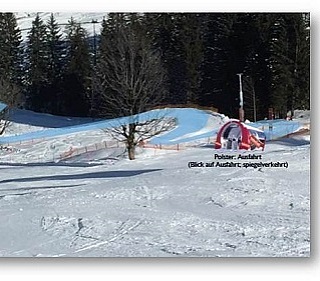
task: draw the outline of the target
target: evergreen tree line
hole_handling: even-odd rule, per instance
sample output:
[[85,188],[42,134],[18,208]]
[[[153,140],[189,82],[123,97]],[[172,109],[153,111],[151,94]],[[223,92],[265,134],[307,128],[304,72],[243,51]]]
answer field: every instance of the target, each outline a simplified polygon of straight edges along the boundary
[[218,111],[233,117],[238,117],[239,99],[239,78],[237,74],[242,73],[244,98],[245,119],[262,119],[268,115],[268,108],[273,108],[277,117],[284,117],[289,110],[310,108],[310,18],[308,13],[109,13],[101,24],[101,33],[93,38],[89,36],[80,23],[71,18],[66,26],[59,25],[53,15],[46,23],[37,15],[28,34],[27,39],[23,42],[14,13],[0,13],[0,100],[14,106],[19,106],[41,112],[63,115],[82,116],[123,116],[138,113],[158,105],[195,105],[216,107]]

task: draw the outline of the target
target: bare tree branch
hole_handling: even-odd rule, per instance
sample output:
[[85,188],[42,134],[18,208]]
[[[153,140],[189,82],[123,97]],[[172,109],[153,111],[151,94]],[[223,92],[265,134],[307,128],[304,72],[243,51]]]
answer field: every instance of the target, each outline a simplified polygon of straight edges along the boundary
[[15,84],[9,81],[3,77],[0,77],[0,100],[5,103],[11,107],[17,106],[18,105],[23,102],[21,93],[19,87]]
[[134,142],[134,146],[138,145],[141,141],[145,142],[156,136],[173,129],[176,125],[176,120],[171,117],[166,117],[162,114],[163,117],[156,117],[152,119],[146,121],[135,123],[133,122],[127,125],[119,125],[118,127],[106,130],[104,131],[108,134],[113,138],[120,142],[126,143],[127,139],[129,136],[130,129],[130,125],[134,127],[134,135],[135,133]]
[[10,110],[6,109],[1,112],[0,113],[0,135],[4,134],[4,133],[6,129],[10,124],[8,117],[9,117],[9,111]]

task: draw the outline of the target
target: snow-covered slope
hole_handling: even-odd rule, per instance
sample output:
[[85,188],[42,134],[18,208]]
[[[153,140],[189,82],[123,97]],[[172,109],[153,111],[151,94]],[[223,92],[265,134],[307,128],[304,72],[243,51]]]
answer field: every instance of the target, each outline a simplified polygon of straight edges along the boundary
[[[112,147],[80,155],[54,164],[55,154],[74,146],[81,146],[104,140],[106,136],[102,130],[95,129],[31,142],[25,142],[9,151],[0,151],[0,256],[9,257],[133,257],[305,257],[310,255],[310,139],[308,135],[268,142],[265,151],[245,152],[214,150],[211,145],[184,148],[178,151],[159,150],[138,148],[137,160],[131,162],[121,155],[125,150],[120,147]],[[170,139],[176,140],[197,137],[207,133],[221,123],[224,117],[213,115],[207,118],[199,113],[198,127],[189,120],[176,136],[173,129]],[[86,120],[60,119],[62,126],[56,118],[58,129],[73,122],[81,122]],[[233,161],[249,167],[218,167],[216,163],[229,163]],[[42,126],[54,124],[54,116],[42,115]],[[208,163],[208,167],[191,167],[190,162]],[[32,112],[25,112],[25,119],[36,120]],[[238,155],[245,156],[255,155],[256,159],[238,159]],[[269,165],[279,163],[287,163],[287,168]],[[217,159],[222,155],[236,158],[232,160]],[[32,128],[45,129],[32,124]],[[256,166],[261,162],[267,166]],[[20,127],[23,131],[28,127]]]
[[[39,114],[33,114],[28,118],[24,118],[19,122],[30,124],[40,124],[48,121],[50,129],[44,130],[40,129],[23,134],[11,135],[7,136],[7,133],[1,138],[0,143],[7,144],[56,137],[89,131],[96,131],[114,128],[135,121],[143,122],[154,119],[167,118],[175,119],[177,123],[177,127],[173,130],[152,140],[153,144],[168,144],[179,143],[204,138],[209,136],[213,136],[226,119],[223,115],[215,113],[209,113],[200,110],[189,108],[180,109],[174,108],[153,110],[132,116],[93,122],[89,122],[89,119],[85,119],[73,118],[69,120],[64,117],[57,117],[56,123],[51,115],[42,115],[42,121],[39,121]],[[11,119],[15,125],[17,120],[18,122],[19,118],[16,117],[14,112]],[[24,115],[20,111],[17,116]],[[54,123],[56,128],[52,129],[53,125]],[[62,125],[57,125],[60,121]],[[72,126],[72,124],[79,124]]]
[[[9,129],[5,135],[0,139],[0,143],[5,144],[19,143],[23,142],[49,138],[89,131],[105,130],[121,126],[134,121],[145,122],[153,119],[168,118],[176,120],[177,125],[175,129],[156,137],[151,140],[151,144],[175,144],[184,143],[215,136],[220,126],[226,122],[228,118],[221,114],[189,108],[168,108],[152,110],[132,116],[93,122],[87,118],[77,118],[55,117],[51,115],[44,115],[22,111],[15,112],[11,118],[14,124],[21,122],[28,125],[33,124],[38,125],[44,122],[48,122],[50,129],[44,130],[35,130],[32,128],[28,133],[12,135],[13,129]],[[268,140],[276,139],[287,135],[296,131],[302,126],[300,122],[295,121],[275,120],[267,120],[249,124],[264,131]],[[25,118],[24,114],[30,114],[30,118]]]
[[[64,31],[65,27],[68,23],[71,17],[78,22],[82,24],[82,25],[87,31],[89,36],[93,36],[94,32],[97,34],[100,34],[101,23],[103,18],[107,16],[107,12],[101,13],[94,13],[72,12],[52,12],[56,20],[61,27],[61,30]],[[26,40],[28,32],[31,28],[32,24],[37,14],[36,12],[18,12],[16,13],[17,23],[22,33],[22,37]],[[43,21],[46,22],[50,19],[51,12],[39,12],[38,14]],[[97,24],[93,24],[94,21]]]
[[275,161],[287,161],[289,165],[288,169],[282,168],[188,168],[188,162],[193,161],[213,162],[215,151],[211,148],[194,148],[163,155],[154,155],[150,157],[141,157],[135,161],[123,160],[118,162],[63,164],[1,164],[0,197],[0,256],[15,257],[50,257],[55,256],[86,257],[90,256],[99,257],[151,257],[301,257],[310,255],[310,218],[309,145],[293,146],[275,143],[269,145],[269,151],[262,154],[264,162]]
[[[221,114],[189,108],[168,108],[149,111],[132,117],[128,117],[106,120],[94,121],[89,118],[73,118],[41,114],[23,110],[13,110],[10,118],[11,122],[5,133],[0,139],[0,143],[3,147],[7,147],[10,149],[0,152],[2,161],[25,163],[32,162],[54,162],[75,156],[79,159],[79,154],[85,154],[87,160],[97,159],[100,155],[94,151],[109,149],[108,153],[104,153],[103,158],[111,155],[115,155],[114,150],[116,148],[117,154],[124,154],[123,149],[118,150],[119,146],[124,147],[122,143],[116,142],[105,132],[115,127],[119,127],[122,124],[127,124],[137,119],[141,122],[159,118],[165,118],[174,119],[176,124],[175,128],[151,139],[148,143],[148,147],[161,146],[174,146],[177,150],[180,144],[184,146],[188,145],[198,146],[212,144],[219,128],[223,124],[229,120],[229,118]],[[303,124],[298,122],[278,120],[253,123],[249,124],[264,129],[269,141],[289,134],[299,129]],[[274,128],[270,131],[270,125],[271,123]],[[15,150],[15,156],[11,153]]]
[[50,128],[58,128],[77,125],[82,124],[93,122],[94,120],[90,118],[85,118],[56,116],[53,115],[34,112],[28,110],[14,109],[10,109],[9,119],[10,123],[9,127],[5,130],[4,136],[9,137],[26,134],[33,132],[40,131]]

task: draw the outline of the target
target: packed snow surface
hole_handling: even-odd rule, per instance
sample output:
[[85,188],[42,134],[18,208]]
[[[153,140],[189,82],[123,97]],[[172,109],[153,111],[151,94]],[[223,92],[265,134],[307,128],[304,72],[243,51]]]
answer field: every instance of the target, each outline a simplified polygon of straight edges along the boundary
[[[151,148],[137,148],[137,160],[131,161],[126,159],[123,147],[115,147],[93,151],[57,161],[56,155],[72,146],[83,146],[104,141],[106,137],[104,131],[97,128],[41,139],[34,142],[27,141],[0,151],[0,256],[7,257],[305,257],[310,256],[310,135],[298,135],[293,138],[284,138],[268,142],[265,151],[246,151],[214,150],[213,145],[198,137],[206,135],[210,130],[217,130],[227,118],[213,114],[210,118],[199,112],[198,122],[181,118],[187,122],[167,133],[167,141],[189,140],[194,142],[195,146],[177,150],[162,150]],[[60,119],[62,126],[52,126],[55,116],[44,115],[36,122],[15,127],[18,123],[12,122],[11,126],[21,133],[35,129],[46,131],[48,127],[58,129],[72,126],[89,126],[85,119]],[[215,163],[287,163],[287,167],[216,167]],[[259,159],[238,159],[239,155],[248,157],[254,155]],[[190,168],[190,162],[197,163],[199,167]],[[216,159],[223,155],[234,159]],[[30,120],[36,116],[29,112]],[[202,167],[201,163],[207,163],[209,167]]]

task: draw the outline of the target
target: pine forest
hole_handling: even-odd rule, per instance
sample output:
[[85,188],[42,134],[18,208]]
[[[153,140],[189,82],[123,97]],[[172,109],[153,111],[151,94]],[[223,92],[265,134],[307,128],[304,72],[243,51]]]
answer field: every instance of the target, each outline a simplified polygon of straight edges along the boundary
[[26,38],[23,39],[14,13],[0,13],[0,100],[12,107],[16,107],[57,115],[102,118],[111,118],[132,115],[161,106],[198,107],[209,107],[236,119],[239,111],[239,75],[241,72],[244,100],[245,118],[254,121],[268,117],[268,110],[272,108],[276,118],[285,118],[288,111],[310,108],[310,13],[107,13],[104,19],[96,24],[98,32],[93,36],[88,34],[82,23],[71,17],[67,25],[59,24],[52,13],[49,21],[43,21],[38,13],[34,20]]

